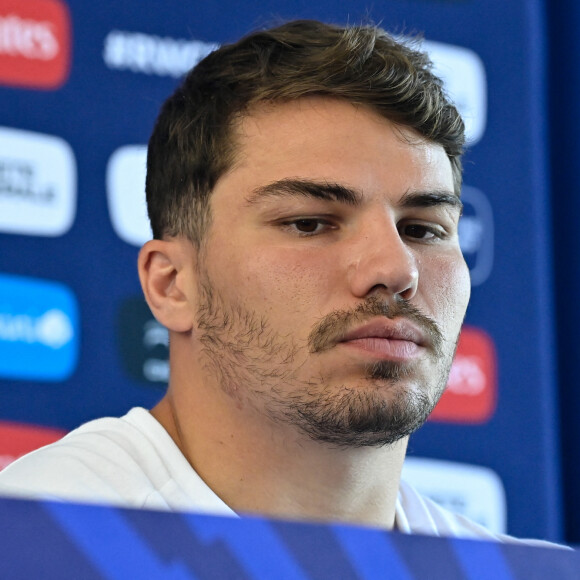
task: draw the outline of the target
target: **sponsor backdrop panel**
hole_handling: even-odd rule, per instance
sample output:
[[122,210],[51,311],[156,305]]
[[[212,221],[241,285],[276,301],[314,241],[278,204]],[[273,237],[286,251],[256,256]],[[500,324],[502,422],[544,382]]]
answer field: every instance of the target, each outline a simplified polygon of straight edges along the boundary
[[[558,539],[562,533],[551,313],[551,288],[544,129],[543,79],[545,44],[540,1],[502,1],[386,0],[366,5],[360,2],[225,2],[126,0],[90,4],[76,0],[29,0],[25,11],[17,1],[0,1],[0,362],[0,420],[66,430],[92,417],[122,413],[135,404],[152,406],[161,395],[168,376],[166,331],[153,320],[140,295],[135,265],[138,247],[148,236],[143,201],[144,149],[158,109],[183,72],[214,47],[272,20],[301,17],[356,22],[368,15],[391,30],[406,34],[421,30],[436,66],[465,116],[472,148],[467,156],[461,241],[472,274],[473,298],[446,394],[429,424],[411,440],[410,451],[417,462],[407,472],[409,479],[435,482],[425,493],[500,530]],[[453,484],[445,494],[445,478],[482,491],[480,500]],[[21,452],[1,449],[6,457]]]

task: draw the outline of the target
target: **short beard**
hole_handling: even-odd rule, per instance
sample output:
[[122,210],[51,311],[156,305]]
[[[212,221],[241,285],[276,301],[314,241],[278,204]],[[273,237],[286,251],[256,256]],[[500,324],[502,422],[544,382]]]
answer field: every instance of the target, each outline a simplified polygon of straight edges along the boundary
[[391,445],[408,436],[422,426],[435,404],[425,393],[403,392],[399,389],[397,393],[392,393],[387,401],[380,392],[357,388],[342,387],[338,393],[328,393],[308,398],[292,397],[285,410],[286,420],[298,425],[312,440],[325,442],[335,447],[377,447]]
[[[200,270],[200,289],[201,302],[197,318],[198,338],[202,346],[204,370],[211,381],[217,379],[223,391],[238,401],[238,406],[247,402],[274,422],[293,426],[314,441],[324,442],[335,447],[376,447],[390,445],[411,434],[423,424],[438,401],[445,388],[455,348],[442,348],[446,343],[435,323],[404,300],[400,300],[390,307],[376,298],[370,298],[353,311],[336,311],[324,317],[314,328],[309,338],[309,348],[298,348],[293,340],[274,331],[266,318],[246,309],[239,303],[229,304],[216,292],[205,270]],[[323,377],[313,377],[309,380],[299,379],[297,375],[307,359],[331,348],[349,325],[365,321],[376,315],[392,318],[399,316],[413,320],[430,338],[434,371],[430,377],[413,377],[413,365],[383,360],[367,366],[366,371],[355,386],[328,385]]]
[[[278,406],[270,406],[271,416],[282,415],[285,421],[296,425],[313,440],[325,442],[335,447],[377,447],[391,445],[410,435],[422,426],[437,403],[446,385],[446,373],[433,391],[424,388],[414,389],[404,381],[410,381],[411,370],[408,366],[390,361],[381,361],[367,367],[366,384],[353,387],[343,386],[337,389],[314,392],[303,389],[285,398],[283,406],[281,396],[271,398],[278,401]],[[387,398],[384,391],[389,393]]]

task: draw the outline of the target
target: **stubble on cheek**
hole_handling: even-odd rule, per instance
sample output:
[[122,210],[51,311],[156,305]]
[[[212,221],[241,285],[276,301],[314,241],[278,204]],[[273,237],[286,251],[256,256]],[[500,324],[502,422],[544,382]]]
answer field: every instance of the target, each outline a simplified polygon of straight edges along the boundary
[[198,339],[201,345],[202,365],[208,380],[218,383],[224,392],[242,402],[261,392],[266,392],[281,383],[289,383],[295,380],[296,371],[304,364],[306,356],[300,356],[300,348],[292,337],[281,335],[274,330],[265,316],[246,308],[239,302],[227,301],[212,285],[206,274],[199,285],[200,305],[197,315],[197,327]]

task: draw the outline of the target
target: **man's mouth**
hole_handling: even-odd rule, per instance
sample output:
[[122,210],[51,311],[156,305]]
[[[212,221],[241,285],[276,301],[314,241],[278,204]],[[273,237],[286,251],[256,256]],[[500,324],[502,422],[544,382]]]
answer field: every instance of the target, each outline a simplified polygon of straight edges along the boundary
[[412,360],[420,355],[429,345],[427,337],[418,326],[402,318],[392,319],[383,318],[377,319],[376,318],[347,332],[337,341],[337,345],[360,351],[363,355],[367,355],[376,358],[403,362]]
[[309,348],[311,353],[320,353],[335,347],[357,349],[370,353],[375,353],[375,360],[387,359],[400,360],[407,360],[427,350],[436,358],[440,356],[443,337],[435,321],[421,312],[418,308],[401,299],[390,303],[370,298],[352,310],[336,310],[323,317],[313,328],[308,339]]

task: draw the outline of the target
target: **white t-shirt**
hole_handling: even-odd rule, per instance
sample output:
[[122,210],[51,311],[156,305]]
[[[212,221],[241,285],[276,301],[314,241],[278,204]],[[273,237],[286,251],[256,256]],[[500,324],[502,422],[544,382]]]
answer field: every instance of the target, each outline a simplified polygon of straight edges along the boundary
[[[33,452],[19,459],[0,472],[0,494],[33,499],[49,499],[175,511],[186,511],[236,517],[236,513],[215,494],[193,469],[164,428],[148,411],[142,408],[135,408],[122,418],[103,418],[86,423],[57,442]],[[419,493],[405,482],[401,482],[396,506],[395,529],[401,532],[532,544],[554,546],[546,542],[531,540],[518,540],[512,537],[493,533],[460,515],[447,511]]]

